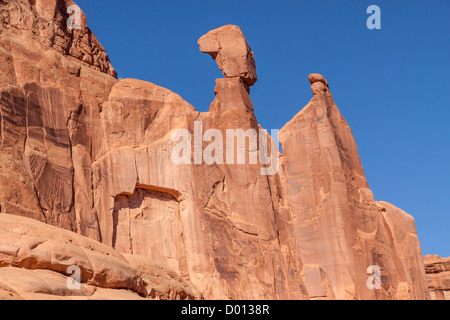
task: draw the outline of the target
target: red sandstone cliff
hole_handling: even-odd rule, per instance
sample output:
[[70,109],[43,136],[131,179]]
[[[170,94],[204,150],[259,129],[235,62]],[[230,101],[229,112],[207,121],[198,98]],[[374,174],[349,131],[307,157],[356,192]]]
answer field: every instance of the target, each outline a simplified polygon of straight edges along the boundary
[[[196,149],[206,150],[211,143],[194,141],[189,163],[174,163],[171,153],[178,143],[172,138],[178,129],[193,135],[215,129],[225,137],[227,129],[262,131],[253,112],[249,89],[257,80],[255,61],[250,47],[238,26],[225,26],[209,32],[199,39],[200,50],[211,55],[225,76],[216,80],[215,97],[208,112],[202,114],[175,93],[154,84],[133,79],[118,80],[105,51],[89,29],[84,14],[80,30],[66,28],[68,0],[0,1],[0,93],[0,268],[0,288],[6,297],[32,299],[40,292],[57,293],[59,297],[118,298],[122,297],[236,299],[428,299],[429,295],[420,246],[412,216],[387,203],[375,202],[366,180],[351,130],[334,103],[327,81],[319,74],[309,76],[314,97],[279,133],[282,148],[279,170],[270,175],[258,164],[228,164],[197,161]],[[83,295],[62,289],[64,268],[69,265],[79,265],[85,274]],[[247,159],[276,143],[259,139],[257,144],[240,147],[237,141],[227,142],[221,148],[241,150]],[[368,289],[368,267],[373,265],[380,267],[380,289]],[[27,279],[47,279],[44,291],[29,285]],[[104,271],[118,263],[125,271],[118,276]],[[108,254],[101,264],[85,252],[87,243],[94,256]],[[77,239],[61,253],[59,242]],[[33,234],[30,241],[20,233]],[[116,288],[128,289],[117,294]],[[51,240],[51,232],[59,235]]]
[[450,300],[450,258],[442,258],[436,255],[428,255],[424,257],[426,276],[432,300]]

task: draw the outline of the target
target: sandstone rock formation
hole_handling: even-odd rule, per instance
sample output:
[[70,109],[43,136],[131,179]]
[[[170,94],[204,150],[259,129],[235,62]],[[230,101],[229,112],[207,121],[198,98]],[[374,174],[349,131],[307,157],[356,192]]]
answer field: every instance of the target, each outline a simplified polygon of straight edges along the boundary
[[81,61],[93,69],[103,72],[115,77],[117,74],[111,64],[108,56],[103,48],[87,25],[85,14],[81,14],[80,29],[76,28],[73,29],[67,28],[67,21],[69,17],[68,8],[76,3],[72,1],[48,0],[18,1],[3,0],[1,6],[1,14],[0,18],[2,27],[2,32],[6,30],[17,39],[21,39],[24,46],[31,43],[23,40],[29,39],[42,44],[43,48],[50,49],[77,61]]
[[[201,294],[194,288],[168,267],[144,257],[135,256],[125,257],[109,246],[105,245],[81,235],[31,219],[2,213],[0,217],[0,299],[77,299],[142,299],[146,298],[159,299],[202,299]],[[69,266],[77,266],[80,270],[80,288],[71,288],[67,285],[68,277],[74,273],[70,271]]]
[[436,255],[428,255],[424,257],[426,277],[428,281],[428,285],[432,301],[433,300],[450,300],[450,257],[442,258]]
[[212,58],[216,61],[225,78],[240,77],[248,86],[252,86],[257,81],[256,68],[253,52],[251,50],[242,32],[238,26],[231,25],[227,25],[211,31],[200,38],[198,42],[200,50],[205,53],[210,54]]
[[[20,298],[74,296],[64,286],[64,270],[69,262],[84,268],[83,298],[121,298],[146,297],[164,299],[204,298],[209,299],[425,299],[429,297],[420,247],[412,217],[390,204],[375,201],[367,183],[351,130],[335,105],[325,78],[317,73],[309,76],[314,99],[282,129],[279,136],[284,150],[278,162],[274,163],[279,153],[274,139],[267,139],[255,116],[248,89],[257,81],[254,56],[241,30],[236,26],[225,26],[209,32],[198,40],[200,50],[211,55],[225,76],[216,80],[215,97],[208,112],[199,112],[175,93],[151,83],[132,79],[118,80],[105,51],[89,29],[82,13],[81,30],[64,28],[68,9],[74,3],[68,0],[0,1],[0,64],[0,166],[0,285],[3,297]],[[241,144],[238,139],[225,140],[228,130],[259,134],[257,143]],[[380,289],[369,289],[367,268],[373,264],[380,268],[381,280]],[[188,156],[180,163],[173,161],[173,151],[183,139],[183,134],[188,135]],[[272,163],[250,162],[265,149],[270,150]],[[267,165],[274,165],[278,171],[268,174]],[[4,213],[31,218],[40,222],[9,216]],[[240,163],[238,152],[245,156],[245,163]],[[228,159],[225,151],[232,150],[232,158]],[[97,263],[98,255],[106,262]]]
[[65,28],[68,16],[67,9],[73,1],[1,1],[0,6],[0,40],[2,44],[0,51],[1,68],[0,73],[0,112],[1,124],[0,163],[0,211],[30,217],[71,230],[78,230],[83,234],[100,240],[98,222],[93,207],[91,180],[91,159],[101,153],[101,141],[91,138],[97,136],[100,122],[99,108],[101,103],[106,100],[111,88],[116,82],[115,73],[104,50],[87,26],[84,14],[80,30]]
[[[314,96],[310,103],[282,128],[279,135],[283,150],[282,186],[294,219],[296,234],[296,243],[306,269],[305,278],[309,288],[314,287],[312,297],[346,299],[424,299],[428,297],[424,277],[420,246],[412,217],[391,205],[384,203],[376,204],[365,177],[351,130],[334,103],[327,81],[321,75],[311,74],[309,78]],[[373,265],[381,268],[381,290],[370,290],[366,284],[367,268]]]

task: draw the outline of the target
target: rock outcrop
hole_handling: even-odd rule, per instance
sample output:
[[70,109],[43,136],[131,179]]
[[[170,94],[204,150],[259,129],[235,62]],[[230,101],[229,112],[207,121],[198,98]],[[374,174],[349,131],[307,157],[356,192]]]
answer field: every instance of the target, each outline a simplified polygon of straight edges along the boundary
[[[282,186],[294,218],[297,246],[306,269],[305,277],[309,288],[314,288],[312,297],[346,299],[426,299],[427,295],[420,248],[413,219],[405,213],[391,205],[384,203],[377,204],[365,178],[364,171],[360,161],[356,144],[349,126],[336,107],[325,78],[318,74],[311,74],[309,78],[314,97],[307,106],[282,128],[279,135],[283,150]],[[381,270],[381,290],[372,290],[366,284],[367,268],[374,265]]]
[[424,257],[426,277],[428,281],[428,285],[432,301],[433,300],[450,300],[450,257],[442,258],[436,255],[428,255]]
[[210,54],[212,58],[216,61],[225,78],[231,78],[238,77],[242,79],[246,85],[251,86],[257,81],[256,66],[253,53],[242,32],[238,26],[231,25],[227,25],[211,31],[200,38],[198,42],[199,48],[202,52]]
[[[87,298],[224,299],[425,299],[429,297],[420,247],[413,218],[390,204],[375,201],[367,183],[351,130],[335,105],[325,78],[317,73],[309,76],[314,99],[279,132],[284,154],[277,149],[276,137],[269,138],[256,119],[249,89],[257,80],[254,55],[238,26],[225,26],[209,32],[198,40],[200,50],[211,55],[225,76],[216,80],[215,97],[208,112],[199,112],[175,93],[151,83],[132,79],[118,80],[106,53],[87,26],[86,17],[82,13],[80,29],[66,29],[67,8],[75,3],[68,0],[0,1],[0,63],[4,66],[0,70],[0,268],[0,296],[16,298],[74,297],[64,286],[66,264],[78,265],[83,271],[83,293],[74,296]],[[368,288],[369,266],[376,266],[380,270],[379,288]]]
[[0,115],[1,121],[0,164],[0,211],[34,218],[100,240],[97,217],[93,209],[93,201],[91,161],[103,153],[100,135],[101,122],[99,110],[102,102],[106,101],[111,88],[116,82],[115,73],[104,50],[87,26],[85,16],[81,15],[81,29],[66,29],[67,9],[73,1],[35,1],[1,1],[0,6],[0,43],[0,58],[2,66],[0,70]]
[[[96,299],[202,299],[201,295],[196,289],[168,267],[144,257],[134,256],[124,256],[109,246],[72,232],[31,219],[2,213],[0,217],[0,299]],[[67,285],[69,278],[73,273],[73,265],[79,269],[80,288]]]
[[[254,299],[293,298],[308,298],[307,290],[300,273],[302,261],[289,249],[289,244],[280,245],[278,239],[276,213],[272,206],[271,189],[277,187],[261,174],[259,164],[226,165],[219,161],[209,164],[197,159],[199,149],[201,159],[208,144],[201,141],[209,128],[217,130],[226,137],[226,129],[259,130],[246,84],[241,77],[216,79],[216,97],[211,105],[209,113],[200,113],[174,93],[150,83],[128,79],[119,81],[112,89],[106,102],[102,104],[101,117],[103,121],[104,145],[108,152],[93,162],[94,209],[98,214],[102,241],[125,253],[143,255],[165,263],[194,284],[206,298]],[[193,136],[194,152],[188,163],[175,164],[170,157],[179,140],[173,141],[172,134],[180,129]],[[224,163],[227,155],[222,154]],[[229,142],[221,140],[225,146]]]
[[74,23],[79,24],[79,28],[67,28],[67,22],[73,11],[67,9],[76,4],[70,0],[39,0],[21,1],[3,0],[1,6],[0,19],[2,30],[6,31],[10,35],[16,40],[21,39],[24,46],[33,42],[40,43],[44,49],[51,49],[76,61],[79,61],[93,69],[103,72],[115,77],[117,74],[110,62],[109,58],[104,49],[90,29],[88,27],[86,18],[84,14],[80,15],[80,21],[74,21]]

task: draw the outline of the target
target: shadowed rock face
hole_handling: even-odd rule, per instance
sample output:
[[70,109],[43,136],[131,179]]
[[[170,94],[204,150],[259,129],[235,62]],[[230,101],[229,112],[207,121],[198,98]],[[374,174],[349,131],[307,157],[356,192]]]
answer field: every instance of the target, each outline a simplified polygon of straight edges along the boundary
[[[138,294],[162,298],[263,299],[424,299],[429,297],[420,247],[412,217],[390,204],[375,201],[365,178],[351,130],[335,105],[325,78],[317,73],[309,76],[314,97],[309,104],[282,129],[279,136],[283,147],[280,170],[272,176],[261,175],[261,164],[230,164],[197,162],[193,153],[191,164],[175,164],[170,153],[179,142],[171,137],[176,130],[182,129],[194,136],[201,122],[200,135],[208,129],[217,129],[225,138],[227,129],[260,130],[248,90],[257,81],[254,55],[238,26],[225,26],[210,32],[198,40],[200,51],[212,55],[225,77],[216,80],[215,97],[208,112],[201,113],[175,93],[151,83],[132,79],[116,80],[115,73],[104,50],[87,27],[84,14],[80,30],[65,29],[66,10],[72,1],[0,1],[0,19],[4,26],[0,31],[0,98],[0,211],[35,219],[101,242],[147,277],[146,284],[134,284],[129,289]],[[371,290],[367,288],[367,267],[377,265],[381,273],[381,289]],[[261,148],[247,143],[243,149],[247,160]],[[56,277],[42,271],[31,272],[28,277]],[[13,292],[16,297],[30,298],[25,289]],[[237,141],[225,141],[224,148],[237,147]],[[17,274],[17,269],[0,270],[0,287],[3,272]],[[54,273],[56,268],[44,263],[41,268]],[[0,266],[17,267],[9,262],[2,262],[0,254]],[[200,140],[199,148],[203,150],[210,144]],[[20,283],[8,283],[7,293]],[[167,281],[159,284],[160,272]]]

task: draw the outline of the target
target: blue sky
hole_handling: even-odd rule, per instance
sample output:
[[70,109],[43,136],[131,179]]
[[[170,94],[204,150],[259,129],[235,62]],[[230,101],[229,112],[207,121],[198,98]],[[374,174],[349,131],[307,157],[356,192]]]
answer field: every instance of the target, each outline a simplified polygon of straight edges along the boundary
[[[215,79],[223,77],[215,62],[207,55],[198,50],[197,39],[208,31],[226,24],[234,24],[240,26],[254,52],[259,80],[251,90],[251,97],[259,123],[266,129],[279,129],[308,103],[312,96],[307,76],[311,73],[321,73],[328,80],[335,102],[351,127],[357,143],[367,179],[376,199],[390,202],[414,216],[423,253],[450,256],[450,171],[449,167],[450,147],[450,0],[410,1],[321,0],[259,1],[240,0],[210,1],[75,0],[88,17],[88,24],[107,51],[119,77],[145,80],[167,88],[179,94],[199,111],[207,111],[214,96]],[[366,27],[367,7],[374,4],[381,8],[381,30],[370,30]]]

